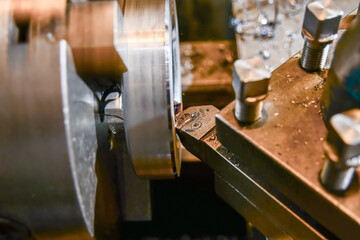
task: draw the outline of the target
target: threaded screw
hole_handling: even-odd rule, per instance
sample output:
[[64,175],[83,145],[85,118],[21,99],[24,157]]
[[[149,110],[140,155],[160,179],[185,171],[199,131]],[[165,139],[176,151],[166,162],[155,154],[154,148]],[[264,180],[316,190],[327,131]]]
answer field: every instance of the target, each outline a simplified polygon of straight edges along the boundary
[[304,45],[302,53],[301,61],[300,63],[303,68],[310,72],[317,71],[324,68],[329,51],[330,44],[314,44],[310,41],[307,39],[305,39]]
[[317,71],[324,68],[328,54],[330,45],[337,37],[337,33],[343,11],[335,5],[337,4],[330,0],[319,0],[308,3],[305,13],[302,30],[302,35],[305,40],[300,64],[305,70],[310,72]]

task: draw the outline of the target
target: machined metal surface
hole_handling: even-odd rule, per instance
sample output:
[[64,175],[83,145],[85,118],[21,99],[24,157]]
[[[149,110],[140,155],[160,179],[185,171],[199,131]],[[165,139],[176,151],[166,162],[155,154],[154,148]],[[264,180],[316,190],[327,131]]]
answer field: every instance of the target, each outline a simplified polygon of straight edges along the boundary
[[305,73],[298,64],[300,57],[296,56],[274,71],[270,80],[271,90],[268,97],[264,102],[264,109],[268,116],[266,120],[251,126],[244,127],[239,125],[233,113],[234,103],[223,109],[217,117],[217,135],[222,144],[232,152],[246,161],[247,165],[254,173],[257,179],[263,182],[262,186],[270,186],[266,189],[274,188],[334,234],[343,239],[351,239],[360,235],[360,228],[359,179],[355,179],[349,189],[344,196],[339,196],[328,193],[318,180],[323,161],[323,154],[322,143],[326,136],[326,129],[322,121],[319,108],[323,85],[323,76],[316,74]]
[[249,59],[244,60],[240,59],[235,61],[234,65],[233,76],[233,86],[235,93],[236,97],[235,110],[235,115],[238,120],[243,123],[251,123],[256,121],[260,119],[262,114],[262,101],[266,98],[268,90],[269,79],[271,75],[270,71],[266,70],[265,64],[263,58],[259,57],[254,57]]
[[[177,131],[184,146],[192,153],[198,157],[208,165],[215,171],[215,187],[218,194],[237,211],[249,221],[267,237],[277,239],[324,239],[325,237],[317,230],[303,219],[285,203],[278,199],[278,195],[271,192],[263,187],[251,170],[247,163],[248,159],[244,159],[241,155],[236,156],[227,150],[219,141],[217,136],[219,132],[215,128],[215,115],[219,112],[214,106],[199,106],[186,109],[182,114],[177,116]],[[194,123],[202,123],[195,126],[207,126],[194,128]]]
[[175,109],[181,106],[181,93],[179,49],[176,8],[174,0],[160,0],[152,1],[128,0],[125,5],[124,20],[125,32],[127,39],[128,50],[127,61],[128,72],[124,74],[123,85],[125,120],[125,128],[127,141],[136,174],[141,177],[152,178],[170,178],[180,173],[179,143],[175,134],[174,121]]
[[[239,123],[234,114],[235,102],[231,103],[216,116],[216,128],[206,133],[202,133],[203,137],[199,141],[192,137],[193,132],[185,132],[185,128],[177,129],[183,144],[188,150],[210,166],[216,172],[216,190],[219,195],[264,234],[268,236],[301,239],[315,239],[331,238],[352,239],[360,236],[359,178],[355,177],[348,191],[339,196],[329,193],[322,185],[319,178],[323,161],[323,150],[322,146],[327,133],[326,128],[321,117],[320,104],[320,99],[324,86],[324,78],[328,75],[326,71],[314,74],[308,73],[299,66],[300,55],[297,54],[273,72],[270,82],[268,98],[264,101],[265,118],[251,125],[243,125]],[[259,196],[260,192],[265,193],[272,200],[266,201],[264,195]],[[276,204],[280,204],[282,210],[277,210]],[[356,175],[360,174],[357,169]]]
[[324,68],[329,50],[329,44],[336,39],[341,18],[344,13],[332,0],[317,0],[307,4],[303,23],[302,32],[301,32],[305,41],[300,63],[302,67],[308,71],[316,71]]
[[354,176],[355,168],[360,165],[360,109],[353,109],[345,112],[336,114],[330,118],[330,122],[328,135],[323,145],[325,157],[326,159],[323,167],[321,171],[320,178],[323,185],[331,191],[343,192],[347,190]]
[[95,91],[103,91],[115,84],[120,84],[120,80],[124,71],[128,71],[125,65],[126,52],[126,44],[123,30],[123,15],[117,1],[94,1],[96,2],[78,3],[74,3],[70,5],[69,21],[67,38],[71,47],[77,72],[82,78],[86,80],[90,87]]
[[65,236],[70,235],[85,239],[89,238],[94,232],[93,227],[96,183],[95,162],[97,147],[94,112],[94,100],[93,93],[77,75],[73,63],[70,49],[65,41],[57,43],[50,43],[46,40],[37,39],[42,48],[36,48],[30,44],[15,45],[8,48],[8,58],[0,62],[1,74],[0,114],[2,123],[0,127],[0,162],[1,166],[0,171],[0,213],[2,217],[14,219],[28,227],[37,239],[47,239],[52,236]]

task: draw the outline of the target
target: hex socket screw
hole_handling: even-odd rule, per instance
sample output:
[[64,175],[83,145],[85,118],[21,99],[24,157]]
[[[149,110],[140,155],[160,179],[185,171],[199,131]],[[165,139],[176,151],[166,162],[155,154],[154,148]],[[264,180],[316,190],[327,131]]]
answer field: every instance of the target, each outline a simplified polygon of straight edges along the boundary
[[328,54],[330,45],[337,37],[337,33],[343,12],[332,0],[319,0],[307,4],[301,33],[305,41],[302,53],[300,64],[306,71],[312,72],[320,70],[324,68]]
[[332,192],[341,193],[347,190],[354,176],[356,167],[360,165],[360,109],[354,109],[331,116],[329,131],[326,140],[323,145],[325,160],[324,164],[320,173],[320,180],[326,189]]
[[261,118],[262,106],[262,101],[266,98],[268,91],[269,77],[270,79],[271,74],[265,67],[263,58],[257,56],[252,58],[244,60],[240,59],[235,61],[233,71],[233,88],[236,96],[235,109],[235,116],[239,122],[247,124],[255,122]]

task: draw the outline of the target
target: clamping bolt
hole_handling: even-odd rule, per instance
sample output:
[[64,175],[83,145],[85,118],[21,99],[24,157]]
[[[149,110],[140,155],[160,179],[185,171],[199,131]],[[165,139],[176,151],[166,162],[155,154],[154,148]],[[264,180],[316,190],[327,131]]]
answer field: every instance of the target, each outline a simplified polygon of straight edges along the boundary
[[330,128],[326,140],[323,145],[325,160],[323,167],[320,174],[320,179],[323,185],[329,190],[335,192],[343,192],[348,189],[354,175],[356,167],[360,165],[360,109],[353,109],[348,111],[334,115],[330,118]]
[[304,39],[305,40],[300,63],[304,69],[310,72],[317,71],[324,68],[329,50],[330,45],[337,37],[337,33],[343,12],[332,0],[319,0],[307,4],[301,33]]
[[242,123],[251,123],[256,121],[261,118],[262,105],[262,101],[266,98],[268,90],[269,79],[271,74],[265,67],[263,58],[257,56],[246,60],[240,59],[234,62],[233,78],[233,86],[235,93],[236,97],[235,110],[235,115],[238,121]]

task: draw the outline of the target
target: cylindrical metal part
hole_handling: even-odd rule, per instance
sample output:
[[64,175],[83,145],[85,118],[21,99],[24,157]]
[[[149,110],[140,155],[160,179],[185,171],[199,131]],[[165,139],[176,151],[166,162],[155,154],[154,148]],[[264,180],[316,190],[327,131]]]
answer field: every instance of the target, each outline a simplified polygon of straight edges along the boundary
[[316,44],[308,39],[305,39],[302,55],[300,63],[302,67],[303,68],[308,71],[313,72],[313,71],[317,71],[324,68],[329,51],[330,45],[328,44],[322,44],[316,43]]
[[302,29],[302,35],[305,40],[300,64],[306,71],[313,72],[324,68],[329,50],[329,46],[337,37],[337,33],[343,12],[332,0],[316,0],[318,1],[313,1],[307,4]]
[[324,186],[327,189],[334,192],[343,192],[347,190],[353,178],[355,172],[355,168],[353,167],[349,167],[340,166],[335,162],[329,159],[326,159],[320,174],[320,178],[321,182]]
[[124,27],[128,45],[127,67],[129,71],[124,74],[123,82],[124,104],[125,115],[124,116],[126,137],[135,172],[138,176],[146,178],[172,178],[180,172],[179,142],[175,133],[174,110],[175,106],[181,102],[179,46],[175,0],[158,0],[154,1],[128,0],[125,5]]
[[266,98],[268,90],[269,79],[271,75],[270,71],[266,69],[263,58],[257,56],[252,58],[244,60],[242,59],[237,60],[234,64],[233,75],[233,81],[232,85],[236,96],[235,109],[235,116],[239,122],[247,124],[255,122],[261,118],[262,105],[262,101]]
[[243,123],[250,123],[254,122],[258,120],[262,117],[261,114],[263,102],[248,103],[244,103],[237,99],[236,101],[235,108],[235,116],[237,119],[239,121]]
[[323,143],[323,147],[325,158],[326,158],[320,174],[320,179],[323,185],[329,190],[335,192],[344,192],[349,187],[354,175],[356,167],[360,165],[360,109],[351,109],[351,110],[332,116],[328,128],[328,134],[325,141]]
[[94,94],[76,74],[70,50],[65,41],[55,44],[39,39],[41,48],[37,51],[26,44],[19,44],[8,47],[8,58],[0,62],[0,115],[1,119],[0,130],[0,214],[18,221],[30,229],[36,239],[49,239],[55,236],[60,238],[71,235],[77,239],[89,239],[94,233],[95,196],[97,179],[95,173],[95,165],[97,146],[94,113]]

